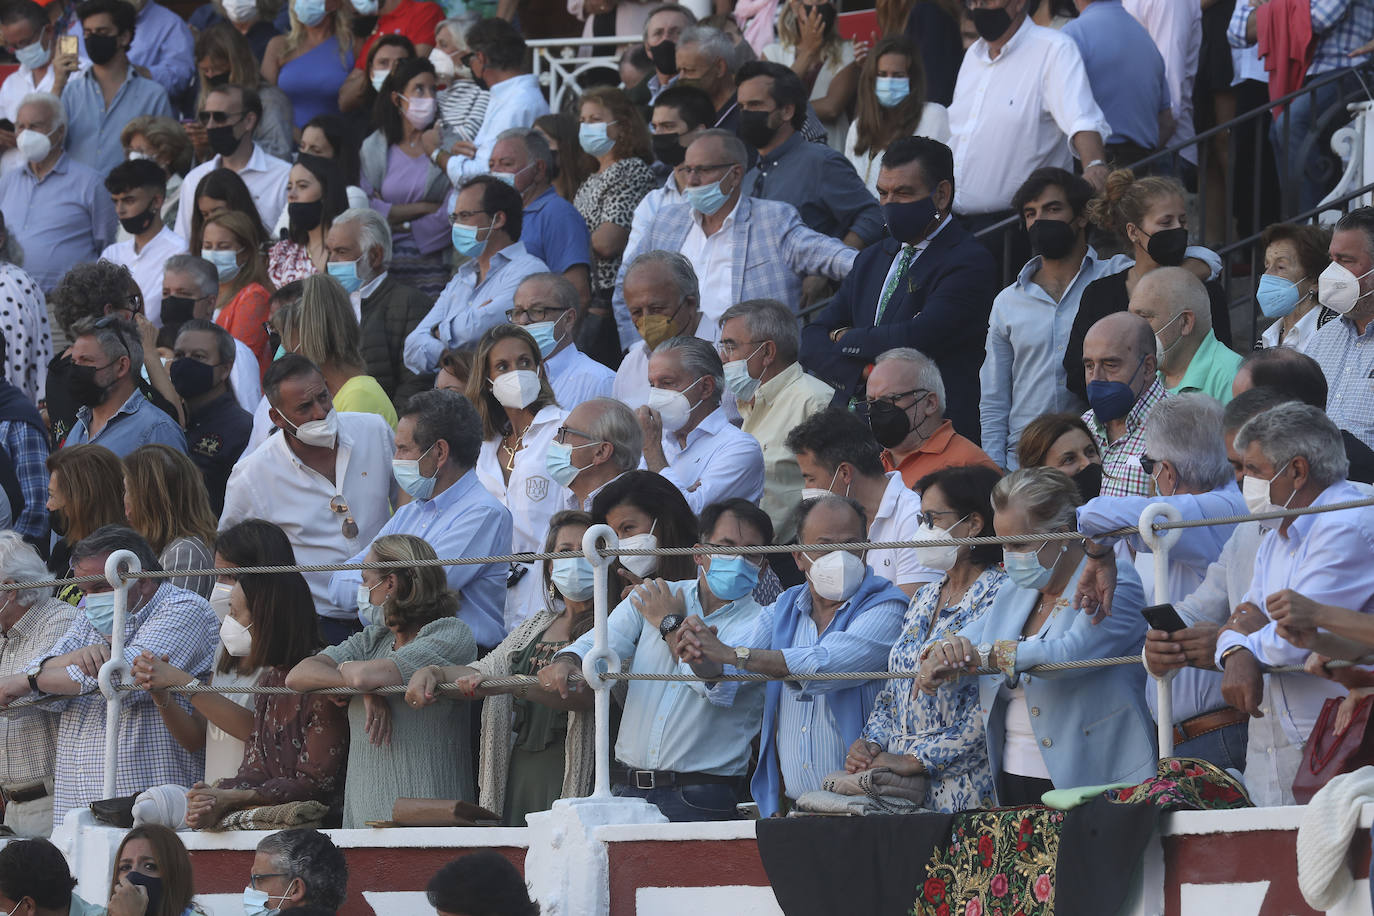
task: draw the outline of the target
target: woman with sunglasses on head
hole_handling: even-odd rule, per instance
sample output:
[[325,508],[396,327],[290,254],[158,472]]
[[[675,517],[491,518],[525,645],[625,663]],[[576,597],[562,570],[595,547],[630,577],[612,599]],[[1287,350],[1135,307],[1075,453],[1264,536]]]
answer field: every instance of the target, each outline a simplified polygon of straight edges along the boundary
[[274,286],[279,287],[293,281],[324,272],[328,257],[325,240],[334,219],[348,207],[343,176],[333,161],[301,153],[288,173],[287,196],[288,234],[269,249],[269,278]]
[[264,325],[268,317],[271,282],[268,276],[266,260],[255,238],[258,220],[238,211],[230,210],[208,217],[202,233],[201,256],[215,266],[219,280],[216,322],[249,347],[258,361],[261,373],[265,374],[272,361]]

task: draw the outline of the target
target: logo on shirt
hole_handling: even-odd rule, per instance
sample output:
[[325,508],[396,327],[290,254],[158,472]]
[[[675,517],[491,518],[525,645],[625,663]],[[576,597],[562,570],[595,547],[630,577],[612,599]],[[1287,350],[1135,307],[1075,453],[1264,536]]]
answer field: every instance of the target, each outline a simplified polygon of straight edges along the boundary
[[542,477],[531,477],[526,479],[526,495],[529,500],[536,502],[540,501],[546,497],[549,491],[549,482],[548,478]]
[[199,437],[191,448],[194,453],[210,458],[216,457],[222,449],[222,438],[218,434],[208,433]]

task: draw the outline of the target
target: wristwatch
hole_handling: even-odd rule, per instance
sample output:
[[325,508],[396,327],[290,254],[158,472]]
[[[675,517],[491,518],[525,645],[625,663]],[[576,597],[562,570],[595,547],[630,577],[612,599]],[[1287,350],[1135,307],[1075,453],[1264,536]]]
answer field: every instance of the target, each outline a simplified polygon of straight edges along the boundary
[[734,652],[736,659],[736,667],[741,670],[746,670],[751,656],[751,648],[743,646],[738,646],[734,648]]
[[30,690],[34,692],[40,692],[37,682],[37,677],[41,672],[43,665],[48,659],[44,658],[31,665],[24,671]]
[[681,614],[673,613],[665,616],[661,621],[658,628],[662,637],[666,640],[669,634],[680,628],[686,618]]

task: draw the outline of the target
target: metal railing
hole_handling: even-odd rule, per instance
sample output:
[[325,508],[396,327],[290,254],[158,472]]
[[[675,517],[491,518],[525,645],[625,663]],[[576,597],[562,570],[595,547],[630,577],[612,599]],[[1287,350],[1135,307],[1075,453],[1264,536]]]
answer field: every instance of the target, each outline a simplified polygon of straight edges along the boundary
[[[562,111],[569,92],[580,95],[580,78],[600,68],[618,72],[618,58],[614,50],[643,41],[640,35],[618,36],[560,38],[527,40],[526,44],[532,51],[532,72],[548,92],[551,111]],[[611,49],[609,54],[595,53],[601,49]],[[583,49],[593,50],[592,54],[584,54]]]

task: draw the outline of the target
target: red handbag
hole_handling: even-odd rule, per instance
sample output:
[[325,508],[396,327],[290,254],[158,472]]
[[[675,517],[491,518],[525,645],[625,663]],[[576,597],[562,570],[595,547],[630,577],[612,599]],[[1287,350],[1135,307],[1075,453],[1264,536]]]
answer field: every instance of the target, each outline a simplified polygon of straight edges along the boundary
[[1370,765],[1374,765],[1374,736],[1369,727],[1370,714],[1374,709],[1374,696],[1368,696],[1360,702],[1349,726],[1343,734],[1335,734],[1334,723],[1342,698],[1329,698],[1325,702],[1305,747],[1303,758],[1292,786],[1293,795],[1298,803],[1305,804],[1334,777]]

